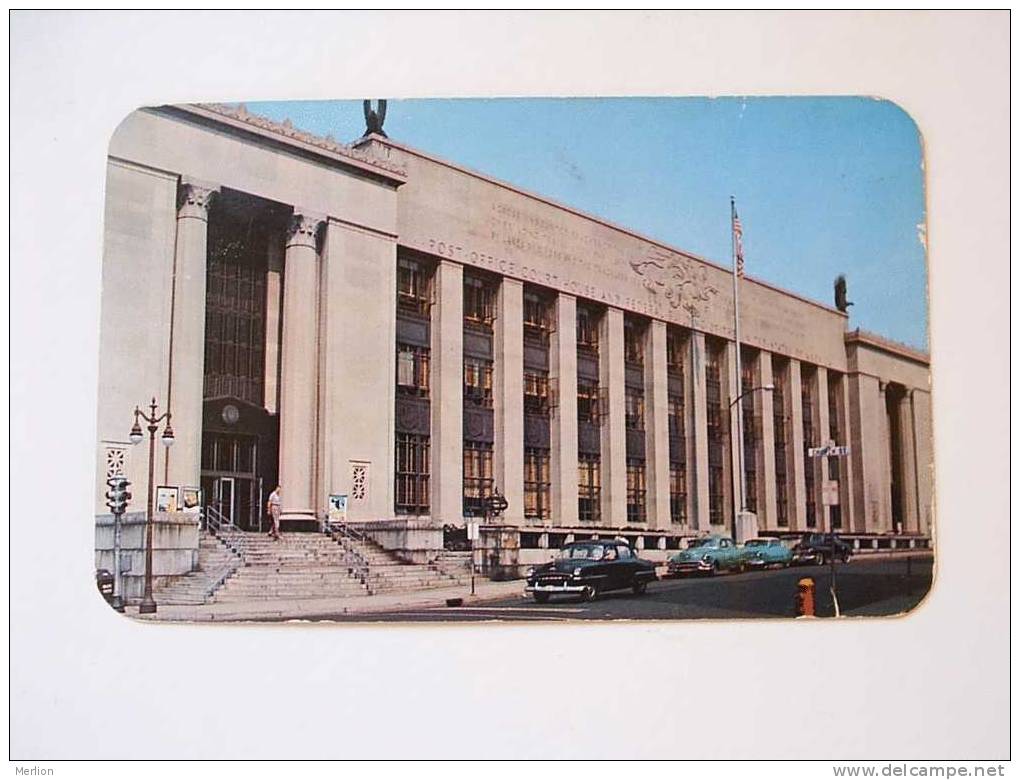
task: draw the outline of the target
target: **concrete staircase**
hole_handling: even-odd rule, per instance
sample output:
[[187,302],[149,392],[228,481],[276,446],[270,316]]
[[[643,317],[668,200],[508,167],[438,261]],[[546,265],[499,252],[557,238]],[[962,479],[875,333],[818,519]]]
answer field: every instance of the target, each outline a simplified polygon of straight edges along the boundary
[[244,558],[243,566],[211,597],[214,604],[257,600],[338,598],[368,595],[369,590],[363,582],[354,559],[341,545],[328,536],[316,533],[287,533],[279,540],[274,540],[263,534],[224,530],[219,535]]
[[418,564],[406,562],[367,537],[357,537],[334,531],[333,537],[363,564],[366,585],[372,593],[384,593],[408,590],[418,590],[447,587],[466,584],[470,575],[470,563],[468,558],[467,569],[436,564]]
[[232,603],[254,601],[338,598],[465,585],[470,575],[470,560],[467,553],[445,553],[433,564],[409,564],[369,539],[335,531],[330,535],[319,533],[285,533],[278,542],[265,535],[225,527],[214,533],[203,532],[200,538],[198,570],[156,590],[154,596],[158,604]]
[[206,603],[212,594],[244,564],[240,554],[214,535],[204,531],[200,535],[198,554],[198,570],[184,576],[176,577],[170,582],[154,588],[154,598],[157,604],[174,605],[194,605]]

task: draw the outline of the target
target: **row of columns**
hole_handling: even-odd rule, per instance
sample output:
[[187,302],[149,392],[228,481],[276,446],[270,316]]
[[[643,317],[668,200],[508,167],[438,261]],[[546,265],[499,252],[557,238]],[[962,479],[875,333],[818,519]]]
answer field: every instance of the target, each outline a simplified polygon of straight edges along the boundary
[[[319,253],[316,242],[326,217],[296,207],[291,219],[284,254],[283,312],[280,387],[280,478],[282,489],[282,518],[286,520],[314,520],[316,516],[315,483],[317,401]],[[167,405],[172,411],[174,428],[183,433],[167,459],[168,484],[197,485],[201,469],[201,440],[204,386],[205,316],[209,208],[219,189],[214,185],[184,178],[179,188],[173,291],[173,311],[170,350],[170,372]]]
[[[283,262],[282,339],[280,381],[280,478],[283,489],[283,520],[307,521],[316,518],[319,294],[320,290],[319,235],[327,218],[296,207],[288,231]],[[891,515],[887,475],[896,467],[903,490],[904,530],[925,530],[931,474],[917,464],[930,462],[930,409],[927,394],[909,390],[898,405],[901,463],[891,464],[884,384],[865,375],[842,377],[837,395],[840,430],[854,457],[840,459],[840,502],[844,530],[879,530]],[[178,431],[202,431],[208,208],[218,188],[185,178],[179,189],[168,402]],[[462,516],[463,464],[463,266],[443,259],[436,269],[432,332],[432,516],[444,522],[459,522]],[[776,485],[772,395],[756,392],[755,409],[762,436],[757,452],[759,528],[777,529],[777,491],[787,490],[790,530],[806,528],[806,468],[813,468],[818,530],[830,528],[830,514],[820,495],[829,470],[822,459],[804,460],[805,448],[829,440],[828,371],[818,366],[812,373],[816,442],[804,443],[800,361],[791,358],[783,363],[787,422],[787,484]],[[517,280],[502,279],[494,329],[494,482],[509,499],[507,522],[523,523],[523,284]],[[552,518],[561,525],[576,525],[578,508],[576,297],[559,292],[554,303],[549,355],[554,401],[550,434]],[[608,307],[600,328],[600,383],[606,395],[601,438],[601,492],[603,524],[618,526],[626,523],[626,451],[623,310]],[[665,322],[652,321],[647,329],[645,349],[645,455],[647,526],[670,528],[668,410]],[[705,334],[691,331],[685,368],[688,510],[688,527],[709,530],[708,454]],[[737,439],[729,400],[739,395],[734,343],[724,346],[721,408],[732,432],[726,470],[729,492],[723,510],[729,527],[739,486]],[[201,436],[181,436],[166,464],[169,484],[197,484],[201,461]],[[772,354],[759,351],[754,371],[756,385],[773,384]],[[876,452],[874,425],[878,425],[880,446]]]
[[[463,266],[443,259],[436,270],[432,328],[432,517],[445,523],[461,521],[463,469],[462,390],[463,354]],[[759,528],[777,529],[777,492],[787,490],[790,530],[806,528],[806,467],[814,468],[818,529],[829,529],[829,511],[823,508],[822,486],[829,472],[821,458],[807,464],[804,449],[829,440],[828,372],[820,366],[812,372],[816,442],[804,443],[800,362],[792,358],[785,363],[787,438],[787,484],[776,485],[773,395],[767,392],[755,393],[755,409],[761,440],[756,454]],[[501,281],[494,332],[494,484],[508,499],[507,523],[523,523],[523,283],[505,278]],[[553,406],[550,422],[551,517],[553,523],[569,527],[578,524],[578,466],[576,297],[559,292],[552,305],[549,369]],[[599,373],[605,399],[601,439],[601,512],[604,525],[619,526],[626,524],[626,467],[624,312],[608,306],[600,326]],[[644,378],[646,419],[645,459],[647,526],[659,529],[671,528],[666,323],[653,319],[646,331]],[[687,443],[688,528],[709,530],[708,449],[705,334],[691,331],[684,376]],[[736,425],[727,425],[731,433],[724,529],[731,525],[739,483]],[[728,402],[739,394],[734,343],[724,345],[722,414],[733,414]],[[843,528],[853,516],[852,464],[845,458],[840,463]],[[756,386],[774,382],[772,355],[762,350],[753,365]],[[839,405],[844,436],[851,430],[847,399]]]

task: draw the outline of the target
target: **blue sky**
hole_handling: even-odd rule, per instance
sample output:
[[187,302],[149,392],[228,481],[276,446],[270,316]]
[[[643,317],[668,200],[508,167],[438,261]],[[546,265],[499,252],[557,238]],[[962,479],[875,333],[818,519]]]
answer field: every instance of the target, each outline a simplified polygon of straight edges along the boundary
[[[833,279],[841,272],[848,278],[851,328],[860,327],[919,348],[927,348],[926,259],[919,232],[925,220],[921,140],[912,119],[893,103],[865,98],[626,98],[618,99],[472,99],[390,100],[384,129],[390,138],[625,226],[636,232],[730,266],[729,197],[735,195],[743,229],[747,274],[831,305]],[[361,101],[248,102],[247,110],[349,143],[365,130]]]

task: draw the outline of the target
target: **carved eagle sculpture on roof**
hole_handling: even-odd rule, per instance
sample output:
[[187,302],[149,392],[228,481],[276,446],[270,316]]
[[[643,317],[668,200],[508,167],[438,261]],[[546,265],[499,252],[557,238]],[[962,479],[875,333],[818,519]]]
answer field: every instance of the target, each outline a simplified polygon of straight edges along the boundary
[[371,100],[363,100],[363,107],[366,125],[365,136],[372,134],[377,134],[387,138],[387,136],[383,129],[386,113],[386,100],[376,100],[377,108],[373,109]]
[[849,307],[855,304],[851,302],[847,301],[847,283],[844,275],[841,274],[836,277],[834,284],[834,295],[836,308],[841,312],[846,313]]

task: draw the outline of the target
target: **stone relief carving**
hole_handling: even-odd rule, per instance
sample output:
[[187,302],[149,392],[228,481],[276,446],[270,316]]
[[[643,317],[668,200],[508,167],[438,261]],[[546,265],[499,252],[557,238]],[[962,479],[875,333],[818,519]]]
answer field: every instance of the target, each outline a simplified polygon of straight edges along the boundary
[[662,295],[673,309],[682,309],[695,317],[699,317],[704,306],[718,294],[718,289],[708,281],[708,272],[706,268],[692,259],[662,249],[652,248],[643,259],[630,261],[631,268],[642,280],[644,288],[658,295]]

